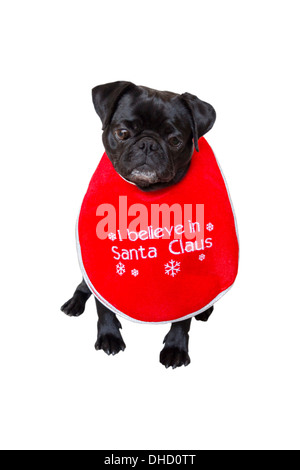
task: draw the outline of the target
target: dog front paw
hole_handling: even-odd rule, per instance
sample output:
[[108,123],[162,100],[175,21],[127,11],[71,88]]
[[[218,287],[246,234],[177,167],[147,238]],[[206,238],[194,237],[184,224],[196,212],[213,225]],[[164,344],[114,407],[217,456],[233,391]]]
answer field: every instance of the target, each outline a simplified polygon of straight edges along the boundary
[[191,361],[188,352],[184,350],[180,349],[176,347],[171,347],[165,346],[160,355],[160,360],[161,364],[165,366],[167,368],[171,367],[174,369],[180,367],[184,365],[185,366],[189,365]]
[[102,334],[99,336],[95,345],[95,348],[98,352],[98,350],[102,350],[108,355],[113,355],[113,356],[117,354],[121,351],[125,350],[126,346],[121,335],[117,336],[113,334],[109,333],[105,334]]
[[63,312],[67,315],[71,317],[78,317],[84,313],[85,308],[86,300],[81,298],[81,296],[77,295],[75,295],[69,300],[61,307],[61,311]]

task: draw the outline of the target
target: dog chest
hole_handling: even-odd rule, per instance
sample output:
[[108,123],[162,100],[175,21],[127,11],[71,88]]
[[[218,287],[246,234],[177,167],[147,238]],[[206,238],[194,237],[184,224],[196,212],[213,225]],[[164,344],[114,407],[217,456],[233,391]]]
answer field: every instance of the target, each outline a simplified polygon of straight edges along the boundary
[[94,295],[104,304],[114,312],[136,321],[154,323],[176,321],[199,314],[219,299],[232,285],[237,275],[239,250],[235,218],[225,182],[214,155],[205,138],[199,140],[199,152],[194,152],[191,167],[185,178],[175,186],[153,192],[145,193],[122,179],[114,170],[108,158],[104,155],[91,181],[82,205],[77,226],[77,243],[79,259],[84,278]]

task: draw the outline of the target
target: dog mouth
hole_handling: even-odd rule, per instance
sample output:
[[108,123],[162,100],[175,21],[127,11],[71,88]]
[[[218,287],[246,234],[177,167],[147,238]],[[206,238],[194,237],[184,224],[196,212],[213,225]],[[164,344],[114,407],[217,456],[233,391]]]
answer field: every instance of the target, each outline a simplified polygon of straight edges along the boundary
[[157,173],[154,169],[147,165],[143,165],[141,166],[136,168],[132,170],[130,174],[126,177],[126,179],[140,187],[147,187],[159,182],[160,182],[160,179]]

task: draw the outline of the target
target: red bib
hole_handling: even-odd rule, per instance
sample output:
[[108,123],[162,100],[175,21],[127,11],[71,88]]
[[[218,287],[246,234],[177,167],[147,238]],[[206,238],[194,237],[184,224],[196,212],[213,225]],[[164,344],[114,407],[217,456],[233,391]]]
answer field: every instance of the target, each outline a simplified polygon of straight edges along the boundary
[[199,152],[194,151],[189,171],[181,182],[169,188],[152,192],[144,192],[120,177],[114,169],[108,157],[104,154],[96,171],[93,176],[82,204],[77,226],[77,244],[79,260],[84,279],[97,299],[114,312],[135,321],[156,323],[177,321],[197,315],[211,306],[232,287],[237,274],[239,249],[236,224],[232,206],[225,182],[213,152],[203,136],[199,141]]

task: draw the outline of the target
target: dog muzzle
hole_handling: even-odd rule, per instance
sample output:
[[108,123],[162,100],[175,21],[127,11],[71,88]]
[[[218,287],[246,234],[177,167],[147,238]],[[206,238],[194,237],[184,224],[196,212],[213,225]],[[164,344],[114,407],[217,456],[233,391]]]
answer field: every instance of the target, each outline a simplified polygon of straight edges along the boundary
[[226,183],[212,150],[203,136],[199,141],[199,152],[194,151],[190,168],[184,179],[174,186],[152,192],[144,192],[120,177],[115,171],[108,157],[104,154],[91,180],[82,204],[77,224],[76,236],[79,261],[83,276],[91,291],[99,301],[112,311],[131,320],[142,322],[161,323],[179,321],[199,314],[209,308],[227,292],[234,283],[238,269],[239,248],[236,221]]

